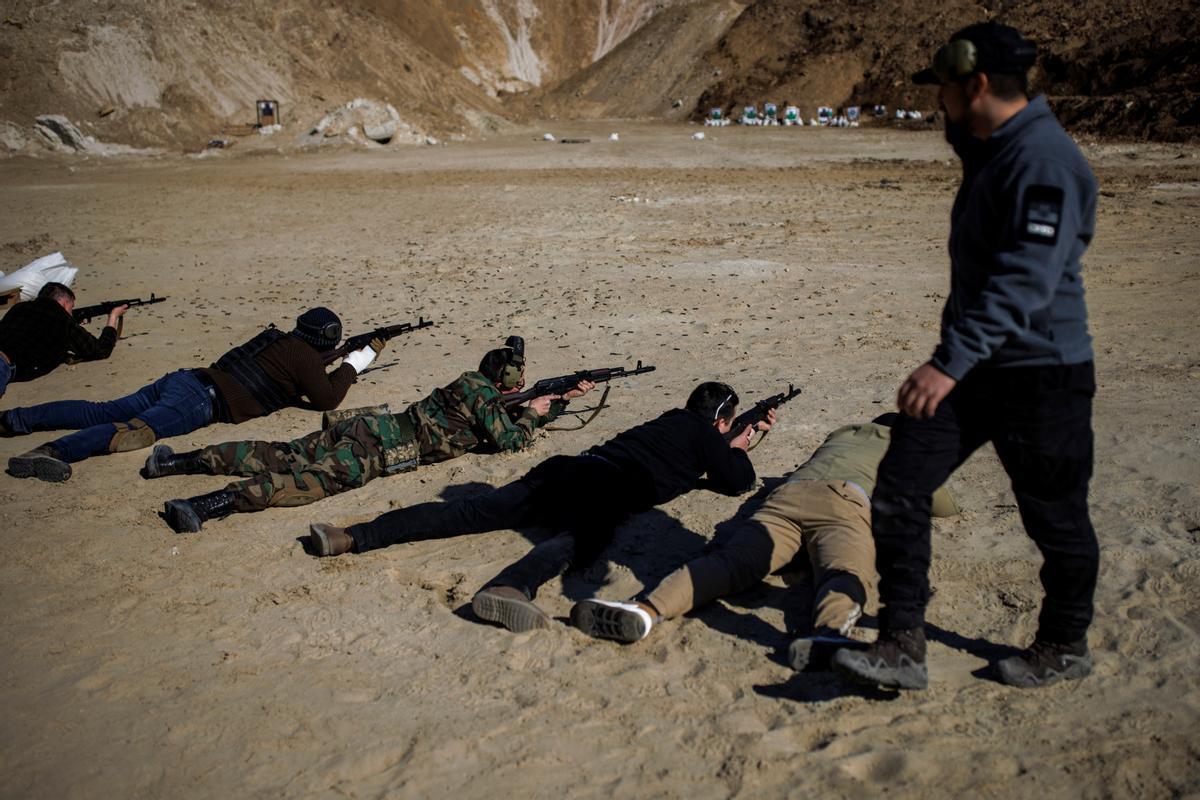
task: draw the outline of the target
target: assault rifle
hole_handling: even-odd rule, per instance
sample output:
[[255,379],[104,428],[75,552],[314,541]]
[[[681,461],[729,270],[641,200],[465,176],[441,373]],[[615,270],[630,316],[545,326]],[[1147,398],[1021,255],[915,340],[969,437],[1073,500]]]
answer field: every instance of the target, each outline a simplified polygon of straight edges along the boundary
[[[511,410],[522,403],[535,398],[551,395],[558,396],[573,390],[582,381],[589,381],[595,383],[607,383],[615,379],[648,373],[656,370],[655,366],[644,366],[639,359],[635,368],[631,369],[620,367],[582,370],[566,375],[539,380],[530,388],[520,392],[502,395],[501,400],[507,409]],[[590,417],[580,424],[580,429],[590,423],[604,408],[611,386],[606,386]]]
[[410,333],[417,330],[433,326],[434,322],[425,320],[420,316],[418,323],[404,323],[377,328],[370,332],[348,337],[343,344],[335,349],[322,354],[324,363],[328,364],[354,351],[369,345],[372,340],[377,338],[386,341],[398,336]]
[[[793,385],[789,383],[787,392],[776,394],[759,401],[749,409],[736,417],[733,421],[729,430],[725,435],[726,441],[731,441],[748,428],[766,420],[768,411],[773,410],[802,393],[800,389],[795,389]],[[761,442],[761,438],[751,448]],[[762,435],[765,439],[766,432]]]
[[157,297],[152,293],[148,300],[143,300],[139,298],[110,301],[103,302],[98,304],[84,307],[77,307],[73,310],[72,314],[76,322],[85,323],[95,317],[106,316],[114,309],[123,305],[134,307],[159,303],[169,299],[165,297]]

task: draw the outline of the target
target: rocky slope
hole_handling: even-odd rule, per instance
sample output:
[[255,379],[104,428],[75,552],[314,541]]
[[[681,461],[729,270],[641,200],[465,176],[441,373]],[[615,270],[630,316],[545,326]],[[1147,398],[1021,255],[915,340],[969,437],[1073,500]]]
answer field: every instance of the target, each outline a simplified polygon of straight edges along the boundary
[[306,0],[146,0],[96,3],[73,0],[52,4],[28,0],[6,4],[0,26],[0,142],[12,150],[31,138],[30,127],[38,114],[63,114],[99,139],[137,145],[198,146],[228,126],[254,122],[255,99],[278,99],[288,131],[304,132],[328,111],[358,97],[393,105],[406,123],[440,135],[475,133],[502,124],[506,114],[497,97],[559,81],[603,56],[670,2],[661,0],[374,0],[346,5]]
[[868,0],[370,0],[345,5],[306,0],[147,0],[102,2],[13,0],[0,19],[0,152],[32,149],[34,117],[60,113],[96,139],[136,146],[198,147],[213,137],[253,121],[256,98],[280,100],[287,143],[309,143],[321,137],[304,137],[328,112],[358,97],[370,100],[409,134],[404,140],[486,133],[510,122],[546,118],[702,118],[712,106],[791,101],[804,108],[880,102],[934,109],[933,91],[914,89],[906,79],[953,30],[988,17],[1012,23],[1033,37],[1043,50],[1034,78],[1073,129],[1139,138],[1187,140],[1200,131],[1200,0],[1111,0],[1098,4],[1073,4],[1060,0],[954,0],[934,5],[914,0],[897,0],[884,6]]

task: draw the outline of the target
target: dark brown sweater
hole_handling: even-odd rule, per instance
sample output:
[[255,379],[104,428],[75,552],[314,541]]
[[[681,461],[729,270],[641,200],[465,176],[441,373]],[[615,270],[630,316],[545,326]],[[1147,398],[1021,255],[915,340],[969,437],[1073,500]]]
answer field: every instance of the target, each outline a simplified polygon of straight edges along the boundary
[[[354,368],[345,363],[331,373],[326,373],[321,357],[315,348],[293,336],[286,336],[268,346],[254,358],[270,378],[291,394],[295,405],[300,405],[304,396],[313,410],[333,410],[341,403],[356,377]],[[206,374],[220,393],[223,404],[218,402],[218,415],[223,416],[221,405],[228,406],[228,418],[220,421],[238,423],[263,415],[264,410],[248,391],[231,376],[217,369],[206,368],[199,371]]]

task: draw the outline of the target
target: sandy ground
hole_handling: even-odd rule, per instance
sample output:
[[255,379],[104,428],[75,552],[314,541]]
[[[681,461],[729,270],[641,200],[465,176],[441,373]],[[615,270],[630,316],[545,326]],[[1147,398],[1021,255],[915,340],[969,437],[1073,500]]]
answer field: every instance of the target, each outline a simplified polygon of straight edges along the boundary
[[[594,641],[566,626],[519,636],[472,620],[470,595],[538,533],[503,531],[318,562],[297,541],[312,519],[343,522],[513,479],[550,454],[572,453],[681,402],[700,378],[728,379],[750,400],[794,382],[805,390],[753,458],[767,484],[804,460],[829,429],[891,409],[896,385],[931,350],[948,279],[944,243],[958,168],[936,132],[719,130],[694,143],[691,128],[608,123],[547,128],[590,144],[539,143],[542,127],[479,143],[391,151],[239,154],[128,160],[14,160],[0,164],[0,254],[7,269],[56,248],[78,265],[81,302],[157,292],[171,302],[132,312],[114,357],[10,387],[4,407],[70,397],[107,400],[179,367],[205,364],[270,320],[286,326],[299,309],[321,302],[339,310],[349,330],[426,315],[440,326],[394,343],[352,390],[347,403],[405,405],[452,378],[514,331],[527,337],[534,377],[643,359],[659,371],[614,388],[614,406],[584,431],[548,433],[518,456],[466,456],[311,506],[229,518],[191,536],[175,536],[155,514],[164,500],[220,488],[223,478],[139,479],[144,452],[88,460],[62,486],[0,476],[5,556],[0,561],[0,795],[11,797],[321,796],[768,797],[895,795],[1200,797],[1200,405],[1195,298],[1200,290],[1200,154],[1194,146],[1088,145],[1105,193],[1085,272],[1098,360],[1093,517],[1103,545],[1091,679],[1035,692],[1010,690],[987,677],[986,662],[1031,638],[1040,594],[1037,553],[1024,534],[1003,473],[989,448],[951,480],[965,513],[935,528],[929,691],[867,694],[830,676],[795,676],[782,658],[791,633],[804,627],[808,603],[778,580],[660,628],[634,647]],[[582,596],[626,596],[700,550],[719,524],[757,502],[698,492],[630,521],[601,564],[546,586],[539,601],[559,618]],[[314,413],[293,409],[237,427],[216,425],[170,442],[178,449],[236,438],[290,439],[319,425]],[[2,459],[52,437],[0,440]]]

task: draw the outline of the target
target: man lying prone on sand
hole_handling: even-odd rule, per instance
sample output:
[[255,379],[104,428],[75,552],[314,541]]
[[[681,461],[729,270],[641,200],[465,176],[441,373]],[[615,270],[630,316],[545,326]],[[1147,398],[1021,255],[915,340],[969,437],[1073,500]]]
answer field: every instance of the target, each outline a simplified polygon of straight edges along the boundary
[[549,627],[552,619],[532,602],[540,586],[572,567],[584,566],[596,558],[612,539],[616,528],[631,515],[667,502],[698,487],[702,477],[707,475],[709,489],[733,496],[749,490],[757,478],[746,450],[755,429],[767,431],[775,422],[775,411],[768,411],[766,420],[738,431],[731,430],[739,398],[725,383],[705,382],[693,390],[684,408],[673,409],[577,456],[554,456],[509,485],[449,503],[427,503],[388,512],[372,522],[343,529],[320,523],[311,526],[312,547],[322,557],[371,550],[396,543],[536,525],[554,528],[562,533],[536,545],[526,556],[507,567],[472,598],[475,615],[516,632]]
[[169,500],[163,512],[169,526],[178,533],[200,531],[204,522],[234,513],[303,505],[360,487],[375,478],[454,458],[474,450],[520,451],[532,442],[536,431],[562,413],[568,401],[589,392],[595,385],[587,380],[560,396],[538,396],[512,414],[502,401],[505,395],[519,392],[524,384],[524,348],[505,347],[487,352],[479,366],[397,414],[365,410],[290,442],[240,441],[223,443],[176,455],[165,445],[157,446],[147,460],[142,476],[149,478],[186,474],[233,475],[245,477],[218,491],[186,499]]
[[[814,589],[812,631],[791,643],[788,660],[797,671],[826,669],[836,648],[857,646],[850,636],[865,609],[874,599],[876,581],[875,554],[870,523],[870,501],[876,470],[887,449],[893,412],[868,423],[851,425],[833,431],[806,463],[792,473],[720,547],[685,564],[654,587],[626,602],[589,599],[576,604],[571,611],[572,624],[591,636],[632,643],[645,638],[659,621],[677,617],[723,596],[744,591],[806,553],[811,570]],[[955,501],[943,486],[934,496],[933,513],[941,517],[959,513]]]

